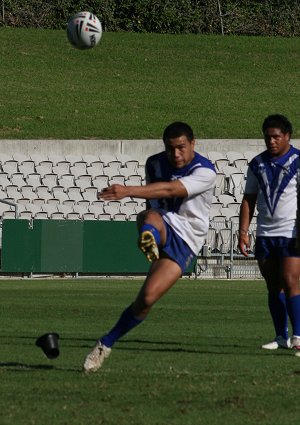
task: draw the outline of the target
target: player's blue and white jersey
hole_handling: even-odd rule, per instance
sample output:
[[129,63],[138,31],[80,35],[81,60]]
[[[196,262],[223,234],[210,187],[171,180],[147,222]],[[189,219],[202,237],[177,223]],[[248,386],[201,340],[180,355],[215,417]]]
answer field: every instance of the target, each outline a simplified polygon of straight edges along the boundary
[[249,164],[245,189],[245,193],[257,193],[257,209],[258,213],[257,220],[257,236],[282,236],[291,238],[296,236],[297,193],[297,175],[300,151],[291,145],[289,151],[283,156],[278,158],[274,158],[266,151],[253,158]]
[[191,163],[184,167],[179,169],[172,167],[167,158],[166,152],[161,152],[148,158],[146,165],[146,179],[147,183],[166,181],[173,181],[179,179],[186,188],[188,195],[184,198],[165,198],[148,200],[147,205],[152,208],[165,210],[163,218],[173,229],[189,246],[197,256],[203,244],[208,231],[209,221],[209,212],[211,205],[215,186],[216,174],[213,164],[206,158],[195,152],[195,155]]

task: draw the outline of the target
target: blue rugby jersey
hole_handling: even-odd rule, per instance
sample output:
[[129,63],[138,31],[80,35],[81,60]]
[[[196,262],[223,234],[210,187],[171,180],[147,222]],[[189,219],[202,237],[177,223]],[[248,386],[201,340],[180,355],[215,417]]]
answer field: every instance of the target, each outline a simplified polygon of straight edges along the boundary
[[257,236],[275,236],[296,237],[297,193],[297,175],[300,151],[291,145],[289,151],[281,157],[277,158],[273,158],[267,150],[253,158],[249,164],[245,189],[245,193],[257,193],[257,209],[258,213],[257,220]]
[[206,158],[195,152],[195,155],[191,163],[184,167],[179,169],[173,167],[170,163],[167,158],[166,152],[161,152],[148,158],[146,165],[146,179],[147,183],[166,181],[171,181],[179,179],[185,187],[188,193],[187,197],[181,198],[164,198],[148,200],[146,205],[152,208],[164,210],[163,218],[173,229],[189,246],[197,256],[203,244],[208,231],[209,221],[209,212],[211,205],[215,186],[216,174],[213,164]]

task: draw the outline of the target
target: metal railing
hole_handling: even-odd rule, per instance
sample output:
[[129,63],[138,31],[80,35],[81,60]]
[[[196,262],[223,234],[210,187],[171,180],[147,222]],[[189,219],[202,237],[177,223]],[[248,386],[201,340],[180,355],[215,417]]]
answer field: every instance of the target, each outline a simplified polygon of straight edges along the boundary
[[194,275],[195,279],[200,278],[205,278],[248,279],[258,279],[262,277],[258,267],[257,262],[254,257],[254,251],[256,235],[256,224],[252,224],[249,229],[250,241],[250,246],[249,255],[246,259],[240,252],[238,246],[238,223],[234,223],[230,221],[216,221],[212,220],[210,224],[208,234],[204,245],[198,256],[194,269]]

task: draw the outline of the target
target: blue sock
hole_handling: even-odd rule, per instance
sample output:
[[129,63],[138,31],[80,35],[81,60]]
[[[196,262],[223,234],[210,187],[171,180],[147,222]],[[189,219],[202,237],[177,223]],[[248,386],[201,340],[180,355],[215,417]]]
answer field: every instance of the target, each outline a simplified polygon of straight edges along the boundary
[[158,246],[160,244],[161,238],[160,233],[157,228],[150,224],[145,223],[142,227],[140,233],[142,233],[144,231],[150,231],[153,235]]
[[125,309],[121,315],[119,319],[113,328],[109,332],[109,333],[104,336],[100,339],[101,343],[108,347],[112,347],[115,342],[132,329],[141,323],[144,320],[140,320],[134,317],[131,305]]
[[300,336],[300,295],[297,295],[286,299],[287,308],[290,320],[292,325],[293,331],[293,335]]
[[269,293],[268,296],[268,303],[275,330],[276,336],[281,336],[287,340],[288,338],[288,315],[286,305],[286,301],[285,294],[282,292],[277,295]]

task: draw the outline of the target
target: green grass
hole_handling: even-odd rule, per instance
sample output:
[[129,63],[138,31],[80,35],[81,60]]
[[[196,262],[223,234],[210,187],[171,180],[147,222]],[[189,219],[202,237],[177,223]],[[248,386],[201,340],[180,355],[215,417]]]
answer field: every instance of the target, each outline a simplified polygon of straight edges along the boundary
[[127,33],[104,33],[99,46],[89,51],[79,51],[71,47],[63,30],[55,31],[48,30],[0,28],[0,63],[1,85],[0,110],[1,119],[0,138],[70,138],[125,139],[160,138],[163,130],[168,123],[178,119],[188,121],[194,128],[198,138],[261,138],[260,126],[266,115],[276,112],[285,113],[295,124],[295,138],[300,137],[299,114],[300,105],[299,98],[300,87],[299,70],[300,66],[299,39],[251,37],[141,34]]
[[[262,281],[207,281],[181,280],[155,307],[146,321],[116,344],[110,357],[98,373],[87,376],[81,372],[82,361],[94,343],[95,339],[111,327],[123,308],[130,303],[142,282],[134,280],[12,280],[0,282],[1,298],[1,340],[0,363],[1,392],[0,405],[1,425],[24,424],[49,424],[166,425],[220,425],[260,424],[265,425],[295,425],[299,423],[299,398],[300,360],[289,351],[265,352],[258,347],[274,335],[266,304],[266,292]],[[53,330],[60,334],[60,357],[49,361],[35,345],[36,336]]]

